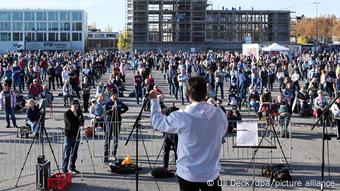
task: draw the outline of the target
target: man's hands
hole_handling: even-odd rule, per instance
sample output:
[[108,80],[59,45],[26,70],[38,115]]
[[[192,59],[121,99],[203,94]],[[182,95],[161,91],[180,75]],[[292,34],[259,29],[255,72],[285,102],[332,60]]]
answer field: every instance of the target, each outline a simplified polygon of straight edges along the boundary
[[157,92],[153,90],[151,91],[150,91],[149,95],[149,99],[152,99],[157,98]]

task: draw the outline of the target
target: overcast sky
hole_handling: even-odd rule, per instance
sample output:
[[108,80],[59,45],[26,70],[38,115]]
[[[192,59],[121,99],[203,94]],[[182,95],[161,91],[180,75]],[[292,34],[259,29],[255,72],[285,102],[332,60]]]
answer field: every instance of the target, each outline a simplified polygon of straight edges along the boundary
[[[59,9],[83,9],[87,11],[88,15],[88,23],[90,24],[95,22],[97,23],[97,27],[103,29],[110,25],[115,32],[123,29],[125,25],[125,16],[126,0],[0,0],[0,8],[36,8]],[[315,17],[316,11],[316,7],[314,3],[315,0],[209,0],[209,2],[213,4],[213,9],[222,9],[223,5],[226,8],[231,9],[231,7],[242,7],[242,9],[251,9],[252,7],[255,9],[271,9],[290,10],[295,12],[299,16],[303,14],[310,17]],[[334,14],[340,17],[340,0],[319,0],[320,2],[318,11],[319,15],[329,15]]]

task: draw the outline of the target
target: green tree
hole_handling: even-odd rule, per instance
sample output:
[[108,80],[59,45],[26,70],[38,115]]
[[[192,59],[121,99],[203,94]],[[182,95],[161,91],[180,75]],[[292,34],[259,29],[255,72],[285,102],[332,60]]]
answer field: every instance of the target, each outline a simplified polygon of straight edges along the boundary
[[307,37],[303,36],[299,36],[297,39],[297,43],[302,45],[307,44],[308,44],[308,40],[309,41]]
[[129,33],[127,31],[123,31],[118,34],[118,40],[117,47],[119,50],[126,51],[130,50],[131,46],[131,41]]
[[124,51],[126,47],[126,39],[125,39],[123,34],[121,33],[119,33],[118,38],[117,48],[120,50]]

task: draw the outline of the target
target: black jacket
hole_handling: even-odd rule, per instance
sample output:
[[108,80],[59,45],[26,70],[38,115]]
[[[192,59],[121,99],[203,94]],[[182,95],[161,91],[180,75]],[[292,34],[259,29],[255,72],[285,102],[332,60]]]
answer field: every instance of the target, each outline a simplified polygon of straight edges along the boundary
[[[110,101],[106,104],[105,109],[105,111],[109,111],[107,113],[108,119],[109,121],[114,120],[115,120],[116,113],[114,113],[116,112],[111,110],[113,105],[114,105],[114,100],[113,102],[110,98]],[[122,121],[122,119],[121,114],[122,114],[128,111],[129,110],[128,106],[127,106],[122,102],[119,100],[117,102],[118,107],[117,108],[118,113],[117,114],[118,121]]]
[[71,110],[71,108],[64,113],[65,130],[65,134],[67,137],[74,138],[74,139],[77,138],[77,134],[80,126],[83,125],[83,119],[84,121],[83,115],[81,112],[77,112],[77,116],[75,116]]

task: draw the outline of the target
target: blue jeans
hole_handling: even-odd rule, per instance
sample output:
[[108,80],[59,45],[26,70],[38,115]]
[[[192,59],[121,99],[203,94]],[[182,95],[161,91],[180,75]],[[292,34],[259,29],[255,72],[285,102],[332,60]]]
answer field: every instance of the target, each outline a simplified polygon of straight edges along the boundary
[[19,88],[19,91],[22,92],[23,88],[23,83],[21,82],[21,78],[19,77],[14,77],[13,80],[13,89],[16,90],[16,86],[20,87]]
[[260,84],[259,83],[259,77],[255,76],[256,77],[252,77],[252,86],[255,90],[256,89],[258,88]]
[[[179,87],[181,98],[181,103],[184,104],[185,100],[184,102],[185,98],[187,98],[186,91],[187,93],[186,86],[184,85],[180,86]],[[187,100],[188,102],[188,99]]]
[[104,162],[107,162],[110,155],[111,145],[110,145],[112,138],[112,133],[114,137],[113,142],[113,149],[111,153],[115,158],[117,154],[117,152],[119,139],[119,135],[121,127],[121,122],[110,121],[108,125],[107,125],[105,129],[104,140],[105,138],[104,145]]
[[10,121],[9,117],[11,117],[12,121],[14,126],[17,126],[16,121],[15,113],[14,112],[14,108],[5,108],[5,117],[6,115],[5,119],[6,117],[7,126],[10,126]]
[[142,87],[139,87],[135,86],[135,92],[137,104],[139,104],[140,99],[139,101],[140,98],[142,101],[143,97],[143,92]]
[[29,120],[27,120],[27,124],[31,127],[32,134],[35,135],[38,133],[39,133],[40,127],[40,125],[38,121],[37,122],[33,122]]
[[75,164],[77,159],[77,155],[79,144],[79,140],[77,140],[74,138],[69,137],[65,136],[64,141],[64,145],[63,162],[62,167],[64,172],[67,172],[68,170],[68,166],[70,158],[71,158],[70,170],[72,170],[76,168]]
[[250,106],[254,108],[253,109],[256,115],[258,113],[259,109],[259,102],[258,101],[254,102],[256,101],[250,101]]
[[174,96],[175,92],[174,90],[175,88],[175,87],[172,81],[170,80],[168,80],[169,94],[172,93]]
[[47,72],[47,68],[42,68],[41,78],[42,80],[46,80]]

